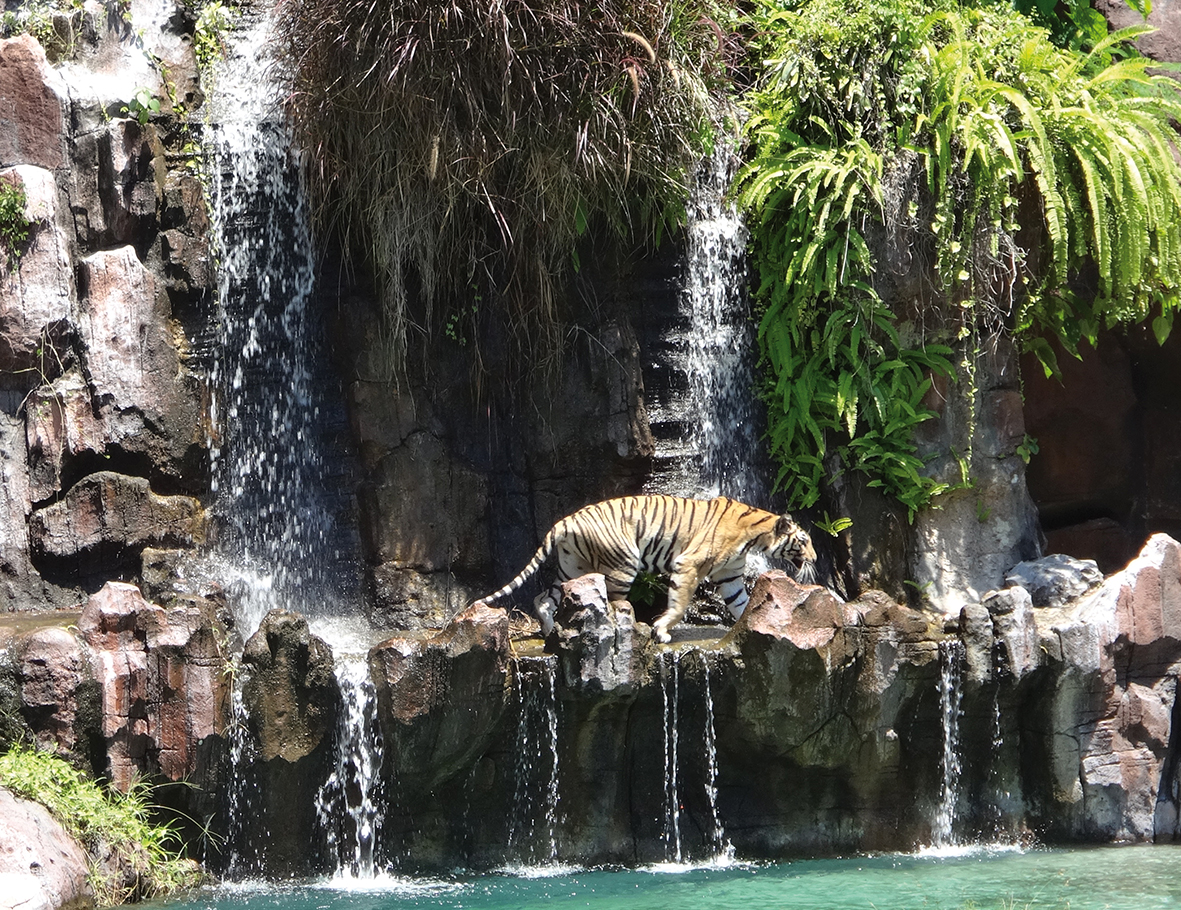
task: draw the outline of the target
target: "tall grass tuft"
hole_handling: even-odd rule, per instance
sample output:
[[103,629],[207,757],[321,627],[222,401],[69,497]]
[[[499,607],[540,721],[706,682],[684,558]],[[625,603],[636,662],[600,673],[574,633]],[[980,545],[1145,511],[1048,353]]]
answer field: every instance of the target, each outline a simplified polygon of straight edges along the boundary
[[335,233],[349,249],[364,249],[382,298],[392,368],[401,369],[408,344],[444,330],[453,336],[474,331],[483,307],[496,307],[520,350],[534,356],[557,346],[560,290],[578,264],[578,241],[590,230],[632,242],[655,242],[683,217],[688,175],[709,144],[726,84],[727,30],[713,0],[438,0],[290,0],[278,5],[278,54],[294,79],[290,108],[301,145],[309,156],[321,228]]
[[182,857],[179,835],[169,826],[153,823],[147,784],[135,784],[127,794],[105,790],[62,759],[48,753],[16,746],[0,756],[0,784],[20,797],[41,803],[86,850],[90,863],[90,881],[99,905],[108,906],[165,895],[197,884],[201,876],[198,865]]

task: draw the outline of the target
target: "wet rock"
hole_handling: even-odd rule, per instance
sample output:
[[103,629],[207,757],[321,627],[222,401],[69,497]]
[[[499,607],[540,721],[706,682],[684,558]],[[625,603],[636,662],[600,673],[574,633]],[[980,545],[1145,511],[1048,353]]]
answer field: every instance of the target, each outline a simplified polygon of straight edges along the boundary
[[328,776],[340,704],[340,689],[335,677],[332,651],[324,641],[311,633],[305,618],[296,613],[275,608],[269,612],[245,646],[242,657],[243,672],[242,697],[251,735],[252,751],[238,770],[246,781],[236,785],[249,795],[249,810],[241,820],[242,842],[230,845],[245,866],[275,877],[315,874],[330,869],[320,836],[314,801],[311,797]]
[[608,602],[604,576],[593,573],[562,584],[562,598],[555,615],[558,657],[566,690],[573,696],[620,698],[633,697],[643,681],[645,670],[644,648],[651,643],[651,635],[640,631],[636,624],[632,606],[625,601]]
[[1034,606],[1043,607],[1059,607],[1081,596],[1103,581],[1103,576],[1094,560],[1081,560],[1062,554],[1052,554],[1036,560],[1018,563],[1005,577],[1006,585],[1018,585],[1028,591]]
[[134,119],[119,118],[111,121],[105,135],[99,141],[99,161],[98,190],[102,204],[106,230],[105,243],[112,245],[141,243],[154,235],[158,227],[158,213],[163,203],[165,175],[164,149],[153,125],[140,123]]
[[322,748],[334,727],[339,703],[339,691],[335,678],[332,651],[324,641],[311,633],[306,620],[297,613],[272,609],[246,644],[243,654],[243,663],[249,675],[243,693],[260,746],[260,756],[264,762],[279,758],[292,763],[305,758]]
[[30,164],[0,170],[0,181],[20,185],[26,194],[24,217],[29,223],[29,235],[17,260],[10,265],[7,250],[0,251],[0,374],[8,374],[3,383],[30,389],[38,380],[57,373],[69,325],[75,320],[74,283],[67,241],[57,222],[57,191],[52,172]]
[[166,780],[205,784],[214,770],[207,762],[209,740],[222,737],[226,726],[229,694],[225,655],[221,647],[227,632],[211,609],[192,604],[164,609],[145,600],[137,587],[124,583],[110,582],[89,598],[77,623],[78,632],[90,650],[94,676],[101,687],[102,723],[108,774],[117,787],[125,789],[138,777],[161,774]]
[[370,673],[376,690],[379,721],[388,756],[386,772],[392,783],[413,802],[452,779],[486,748],[504,713],[509,640],[508,616],[504,610],[476,604],[454,618],[443,630],[428,638],[395,637],[374,647],[369,654]]
[[9,790],[0,787],[0,892],[4,906],[18,910],[88,910],[96,905],[88,879],[89,868],[86,853],[78,843],[42,805],[14,796]]
[[65,118],[68,103],[66,87],[61,78],[49,64],[44,51],[33,36],[24,35],[14,38],[0,40],[0,165],[29,164],[50,170],[60,168],[66,163]]
[[152,492],[148,479],[109,472],[100,472],[85,477],[72,487],[62,500],[32,513],[29,522],[31,548],[35,558],[50,563],[73,560],[83,573],[109,570],[113,566],[137,561],[139,551],[146,547],[190,547],[203,541],[205,536],[205,514],[198,500],[185,496],[162,496]]

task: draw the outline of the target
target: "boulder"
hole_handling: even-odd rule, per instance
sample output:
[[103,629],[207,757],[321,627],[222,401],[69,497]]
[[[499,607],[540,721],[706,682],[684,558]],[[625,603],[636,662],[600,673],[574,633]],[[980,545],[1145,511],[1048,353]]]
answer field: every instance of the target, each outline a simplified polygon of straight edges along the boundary
[[275,608],[266,615],[245,646],[242,657],[242,701],[250,736],[239,747],[243,755],[235,769],[238,778],[231,786],[249,808],[236,821],[240,828],[226,850],[240,866],[273,877],[305,876],[331,870],[336,860],[325,853],[314,795],[330,774],[341,695],[335,675],[332,651],[324,641],[311,633],[306,620],[297,613]]
[[82,573],[110,571],[111,567],[138,560],[138,553],[145,547],[190,547],[205,541],[205,513],[197,499],[181,495],[163,496],[153,492],[147,479],[105,471],[88,475],[71,487],[62,500],[33,512],[29,519],[30,541],[34,559],[52,563],[64,560],[76,560]]
[[477,603],[457,616],[443,629],[429,638],[394,637],[374,647],[369,654],[370,673],[376,690],[379,722],[387,757],[384,772],[413,802],[450,781],[486,748],[505,711],[509,636],[508,615],[502,610]]
[[555,615],[557,652],[565,690],[572,696],[615,699],[634,697],[645,678],[645,646],[651,643],[651,634],[642,632],[637,628],[631,604],[625,601],[609,602],[604,578],[601,574],[591,574],[563,583],[561,601]]
[[76,637],[71,631],[59,626],[47,626],[35,629],[17,640],[14,647],[20,690],[21,713],[39,748],[71,756],[77,761],[88,762],[91,757],[91,739],[99,735],[100,697],[93,670]]
[[96,905],[88,878],[89,869],[86,853],[78,843],[42,805],[15,796],[8,789],[0,788],[0,896],[4,906],[13,910],[88,910]]
[[1028,591],[1033,605],[1040,607],[1059,607],[1081,596],[1103,581],[1103,576],[1094,560],[1088,559],[1082,560],[1063,554],[1052,554],[1036,560],[1021,562],[1006,574],[1005,583],[1010,586],[1017,585]]

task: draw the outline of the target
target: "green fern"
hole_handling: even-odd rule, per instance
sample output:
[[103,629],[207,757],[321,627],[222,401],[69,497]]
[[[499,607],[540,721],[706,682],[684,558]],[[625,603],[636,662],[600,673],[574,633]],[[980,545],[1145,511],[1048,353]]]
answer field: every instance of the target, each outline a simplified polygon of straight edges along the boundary
[[[750,216],[772,450],[780,463],[779,482],[799,506],[816,501],[830,452],[915,511],[945,488],[927,476],[913,444],[913,428],[931,415],[921,404],[933,374],[951,374],[950,347],[928,344],[899,314],[942,331],[947,342],[983,331],[1013,331],[1050,371],[1055,367],[1051,337],[1072,352],[1106,325],[1151,318],[1158,340],[1170,332],[1181,283],[1181,173],[1173,156],[1173,122],[1181,122],[1181,97],[1173,80],[1155,74],[1126,46],[1143,28],[1088,39],[1089,52],[1061,50],[1044,31],[1007,7],[885,0],[812,0],[801,4],[759,0],[749,22],[762,62],[762,77],[748,97],[753,157],[737,179],[738,197]],[[877,259],[891,235],[931,258],[924,299],[884,299]]]

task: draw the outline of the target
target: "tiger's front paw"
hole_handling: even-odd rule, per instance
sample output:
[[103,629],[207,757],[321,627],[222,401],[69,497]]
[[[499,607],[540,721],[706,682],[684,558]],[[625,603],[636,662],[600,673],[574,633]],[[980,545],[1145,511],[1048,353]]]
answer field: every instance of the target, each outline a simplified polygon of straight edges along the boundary
[[655,639],[660,643],[667,643],[671,642],[671,635],[667,628],[658,621],[653,628]]

